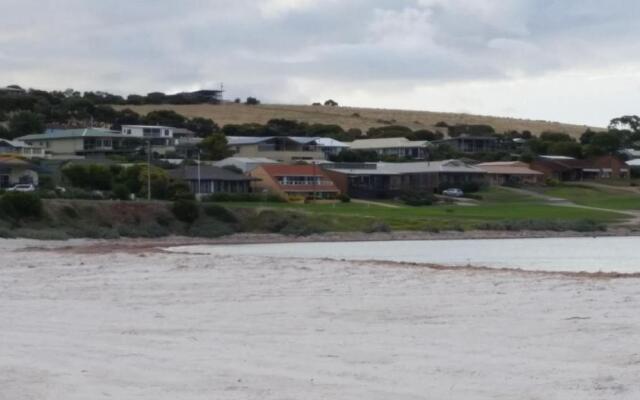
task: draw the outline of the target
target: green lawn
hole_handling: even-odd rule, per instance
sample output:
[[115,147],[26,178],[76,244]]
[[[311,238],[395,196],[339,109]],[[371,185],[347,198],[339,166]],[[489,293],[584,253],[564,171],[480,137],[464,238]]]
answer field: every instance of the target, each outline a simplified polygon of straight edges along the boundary
[[548,188],[544,190],[544,194],[569,200],[577,204],[601,208],[620,210],[635,210],[640,209],[640,195],[635,195],[626,191],[618,190],[614,188],[608,189],[583,186],[572,186],[561,186]]
[[561,220],[565,221],[586,219],[606,223],[620,221],[624,216],[615,213],[547,205],[537,199],[500,188],[493,188],[478,194],[484,198],[475,206],[441,205],[434,206],[414,207],[400,205],[396,208],[354,203],[322,204],[253,203],[225,203],[227,207],[242,208],[288,209],[306,213],[321,220],[329,220],[337,230],[357,230],[375,221],[383,221],[392,228],[398,230],[446,229],[471,229],[485,222],[520,220]]

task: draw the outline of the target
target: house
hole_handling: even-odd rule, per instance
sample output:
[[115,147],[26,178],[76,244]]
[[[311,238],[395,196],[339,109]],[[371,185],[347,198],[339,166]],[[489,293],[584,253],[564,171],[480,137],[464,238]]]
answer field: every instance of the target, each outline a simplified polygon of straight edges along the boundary
[[426,159],[428,142],[426,141],[412,141],[403,137],[398,137],[394,138],[364,139],[357,139],[350,144],[350,149],[354,151],[375,151],[381,157],[404,159],[410,159],[419,160]]
[[325,166],[326,172],[340,190],[356,198],[393,198],[398,197],[407,192],[426,192],[433,193],[443,188],[460,188],[469,184],[485,185],[487,172],[479,168],[465,163],[459,160],[445,160],[447,161],[395,163],[380,162],[376,163],[339,163]]
[[248,173],[251,177],[259,179],[252,184],[254,191],[259,192],[270,192],[290,201],[297,199],[319,199],[328,200],[335,199],[339,196],[340,192],[334,183],[327,175],[323,169],[316,165],[294,165],[272,164],[263,164]]
[[324,159],[325,155],[317,142],[318,138],[310,137],[295,137],[291,136],[273,137],[261,137],[227,136],[228,148],[233,152],[233,156],[255,158],[253,157],[267,158],[282,162],[289,163],[297,161],[320,159]]
[[628,178],[630,174],[629,167],[621,160],[613,156],[605,156],[582,160],[564,156],[546,156],[540,156],[531,163],[531,168],[543,173],[545,178],[555,179],[561,181],[575,181],[618,178]]
[[38,175],[37,168],[29,162],[23,159],[14,156],[2,155],[0,158],[0,189],[6,189],[18,184],[31,184],[38,185]]
[[343,151],[350,148],[350,145],[346,143],[330,138],[316,138],[316,142],[325,155],[327,159],[331,156],[335,156],[339,154]]
[[497,138],[489,136],[483,136],[462,134],[459,136],[435,141],[434,144],[443,144],[449,146],[458,152],[468,154],[479,153],[496,152],[499,148],[499,142]]
[[531,169],[527,163],[516,161],[514,162],[489,162],[477,164],[477,167],[487,172],[490,184],[493,185],[518,184],[527,184],[532,185],[542,183],[544,175],[542,172]]
[[242,174],[218,167],[214,166],[201,165],[200,167],[196,166],[184,166],[167,172],[172,179],[186,182],[190,187],[193,193],[197,195],[205,195],[217,193],[246,193],[250,192],[250,184],[253,179]]
[[11,154],[26,158],[45,158],[45,153],[44,148],[30,145],[22,141],[16,140],[12,140],[0,139],[0,154]]
[[136,138],[143,141],[147,144],[150,143],[153,152],[163,155],[169,152],[174,152],[177,146],[181,140],[185,142],[194,137],[195,133],[187,129],[165,126],[143,125],[123,125],[121,128],[121,133],[123,137],[129,137]]
[[223,99],[223,90],[206,90],[199,90],[197,91],[180,93],[181,96],[195,102],[205,103],[220,104]]
[[23,142],[30,146],[44,148],[45,156],[49,158],[65,158],[103,157],[109,154],[134,152],[141,147],[141,142],[139,138],[131,137],[123,137],[121,133],[117,131],[95,128],[87,128],[83,129],[59,129],[49,130],[44,133],[27,135],[16,139]]
[[0,87],[0,94],[3,95],[22,95],[27,93],[28,92],[24,89],[14,85],[12,86],[4,87]]
[[278,164],[278,162],[274,160],[266,158],[257,157],[253,158],[247,157],[230,157],[213,163],[214,165],[220,167],[232,167],[236,168],[243,173],[247,173],[251,171],[261,165],[266,164]]

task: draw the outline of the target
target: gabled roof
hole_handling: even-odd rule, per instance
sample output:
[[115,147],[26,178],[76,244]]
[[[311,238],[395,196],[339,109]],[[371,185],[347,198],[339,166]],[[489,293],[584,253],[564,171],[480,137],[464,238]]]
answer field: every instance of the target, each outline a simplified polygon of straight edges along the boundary
[[486,171],[458,160],[445,160],[445,161],[397,163],[378,162],[365,165],[356,165],[355,168],[345,168],[344,164],[340,165],[340,168],[332,168],[330,165],[323,168],[346,174],[355,175],[396,175],[426,173],[470,173],[485,174]]
[[524,175],[544,175],[540,172],[529,168],[528,164],[521,162],[515,161],[517,162],[490,162],[478,164],[477,167],[482,169],[486,171],[490,174]]
[[226,138],[229,146],[246,145],[257,144],[265,142],[273,138],[274,137],[266,137],[244,136],[227,136]]
[[[205,180],[241,181],[249,181],[253,179],[246,176],[220,167],[203,165],[200,168],[200,179]],[[198,166],[184,166],[180,168],[168,171],[168,173],[173,179],[189,180],[193,181],[198,179]]]
[[0,139],[0,146],[4,145],[15,148],[31,148],[34,146],[31,146],[22,141],[18,140],[14,140]]
[[316,142],[319,146],[324,147],[331,147],[346,148],[350,147],[350,145],[346,143],[330,138],[324,138],[320,137],[322,138],[316,138]]
[[33,167],[33,164],[21,158],[10,156],[4,155],[0,155],[0,166],[5,167],[23,167],[28,168]]
[[409,148],[424,147],[428,145],[429,141],[411,141],[404,137],[399,137],[395,138],[364,139],[358,139],[352,142],[350,146],[352,150],[382,149],[389,148]]
[[52,140],[76,138],[86,137],[105,138],[123,138],[122,134],[118,131],[114,131],[100,128],[87,128],[83,129],[67,129],[49,130],[44,133],[28,135],[17,138],[17,140],[23,141],[32,140]]

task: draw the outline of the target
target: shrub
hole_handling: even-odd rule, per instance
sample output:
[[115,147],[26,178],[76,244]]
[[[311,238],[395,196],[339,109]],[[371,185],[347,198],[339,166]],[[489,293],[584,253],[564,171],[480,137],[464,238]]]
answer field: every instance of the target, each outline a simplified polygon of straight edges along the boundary
[[115,199],[124,200],[129,200],[131,194],[127,186],[123,184],[115,184],[113,188],[113,196]]
[[351,199],[349,195],[343,193],[339,196],[339,200],[343,203],[350,203],[351,201]]
[[475,182],[468,182],[463,184],[461,188],[462,190],[465,194],[470,193],[474,193],[478,192],[481,188],[481,185]]
[[232,212],[225,208],[221,206],[213,204],[209,204],[204,207],[204,213],[209,216],[223,222],[234,223],[238,222],[237,218]]
[[408,192],[403,194],[400,198],[405,204],[412,206],[429,206],[433,205],[435,201],[435,197],[429,193],[421,192]]
[[606,226],[600,223],[587,219],[581,219],[577,220],[509,220],[483,223],[479,225],[477,229],[488,230],[513,231],[520,231],[524,230],[535,231],[550,231],[561,232],[565,231],[586,232],[606,231]]
[[376,221],[366,228],[364,230],[365,233],[376,233],[378,232],[387,233],[391,232],[391,227],[387,224],[383,222],[379,221]]
[[553,187],[558,186],[560,185],[560,181],[556,179],[552,178],[546,178],[545,181],[545,185],[548,186]]
[[29,193],[13,192],[7,192],[0,199],[0,208],[5,215],[15,220],[19,220],[29,218],[34,218],[36,219],[42,217],[43,211],[42,201],[38,195]]
[[172,211],[175,217],[179,220],[183,222],[191,224],[197,220],[199,216],[199,209],[198,205],[195,201],[189,200],[178,200],[173,203],[172,207]]
[[214,238],[227,235],[235,233],[235,230],[228,224],[216,221],[204,219],[200,219],[195,223],[190,226],[186,234],[193,237]]

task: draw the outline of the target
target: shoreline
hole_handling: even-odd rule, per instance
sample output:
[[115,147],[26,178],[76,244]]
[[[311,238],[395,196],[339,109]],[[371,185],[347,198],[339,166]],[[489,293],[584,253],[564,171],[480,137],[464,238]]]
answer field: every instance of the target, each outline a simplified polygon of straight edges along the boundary
[[[198,238],[182,236],[170,236],[159,238],[135,238],[101,239],[81,238],[62,241],[54,241],[16,238],[2,240],[30,240],[33,244],[18,251],[27,252],[33,250],[45,250],[68,251],[76,253],[98,253],[118,251],[128,253],[140,253],[152,251],[164,251],[163,248],[202,245],[229,245],[302,243],[355,242],[399,241],[492,240],[529,239],[624,237],[640,237],[640,231],[634,231],[626,229],[616,229],[605,232],[589,232],[521,231],[450,231],[434,233],[430,232],[400,231],[385,233],[344,232],[334,232],[304,236],[291,236],[269,233],[238,233],[217,238]],[[49,247],[44,244],[59,244],[59,246]]]

